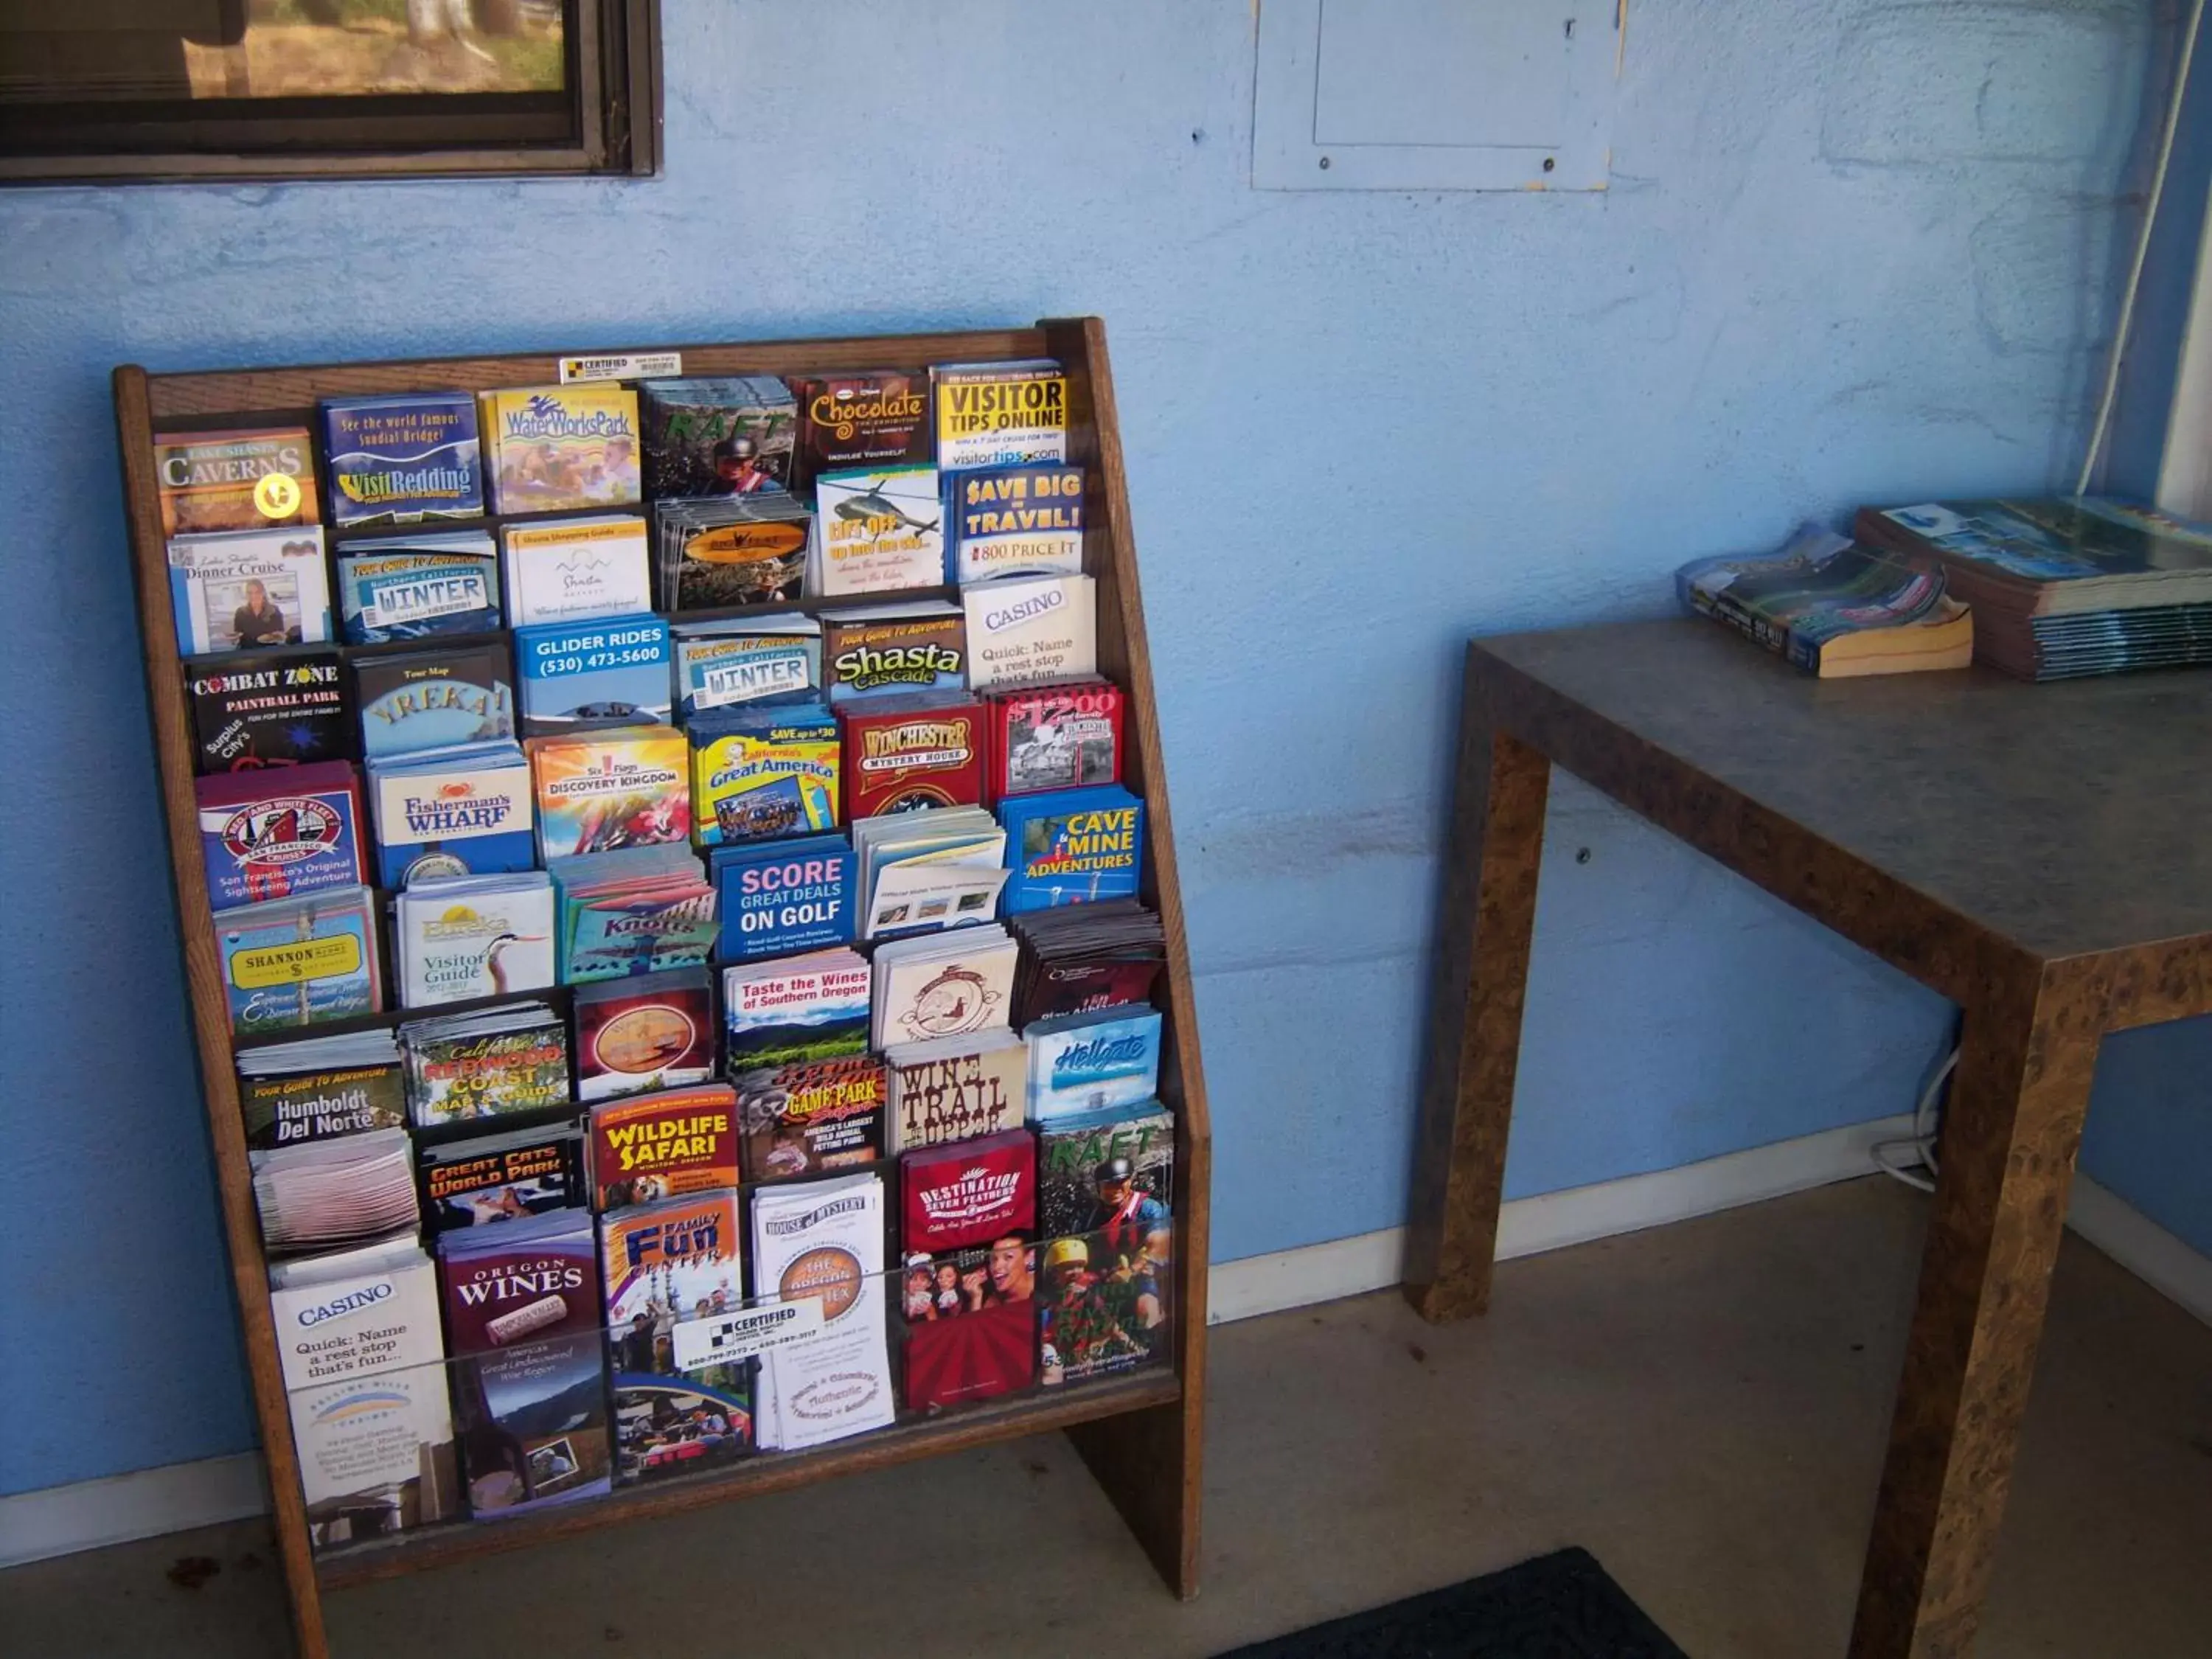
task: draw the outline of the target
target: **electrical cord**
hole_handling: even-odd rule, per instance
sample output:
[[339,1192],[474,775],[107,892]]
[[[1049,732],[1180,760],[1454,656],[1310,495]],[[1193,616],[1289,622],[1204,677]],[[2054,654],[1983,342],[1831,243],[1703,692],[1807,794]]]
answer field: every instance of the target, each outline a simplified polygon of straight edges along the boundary
[[2182,44],[2150,188],[2110,352],[2099,410],[2074,493],[2086,495],[2107,438],[2116,405],[2120,376],[2149,246],[2162,197],[2206,0],[2193,0]]
[[1932,1193],[1939,1170],[1937,1141],[1940,1121],[1939,1097],[1958,1062],[1960,1049],[1955,1045],[1928,1080],[1915,1104],[1912,1134],[1909,1138],[1877,1142],[1870,1150],[1875,1164],[1886,1174],[1919,1190]]

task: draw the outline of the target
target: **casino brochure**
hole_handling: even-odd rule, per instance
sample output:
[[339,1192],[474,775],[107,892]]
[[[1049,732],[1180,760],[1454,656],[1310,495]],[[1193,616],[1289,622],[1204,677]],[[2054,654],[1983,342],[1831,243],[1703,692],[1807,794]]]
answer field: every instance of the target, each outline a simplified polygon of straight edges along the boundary
[[1064,683],[1097,674],[1096,580],[1084,574],[1036,577],[1015,577],[971,585],[961,589],[969,659],[969,684],[976,691],[1008,685]]
[[459,1506],[434,1267],[410,1231],[399,1231],[356,1249],[271,1264],[269,1274],[270,1304],[313,1547],[319,1550],[365,1536],[403,1532],[446,1518]]

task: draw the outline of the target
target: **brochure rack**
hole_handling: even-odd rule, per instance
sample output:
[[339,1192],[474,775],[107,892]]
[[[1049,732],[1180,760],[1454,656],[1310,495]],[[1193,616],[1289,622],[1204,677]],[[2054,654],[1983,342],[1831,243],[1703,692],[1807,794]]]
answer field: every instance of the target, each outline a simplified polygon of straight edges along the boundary
[[1169,957],[1162,997],[1166,1036],[1159,1094],[1177,1121],[1173,1364],[914,1419],[813,1451],[770,1455],[495,1523],[446,1523],[318,1558],[310,1548],[239,1103],[228,1009],[198,842],[189,711],[172,609],[155,464],[154,434],[306,420],[321,398],[384,392],[529,386],[556,380],[559,361],[550,353],[155,375],[135,365],[117,368],[113,384],[146,664],[188,989],[231,1265],[299,1651],[319,1658],[329,1652],[320,1601],[324,1590],[579,1532],[1054,1429],[1064,1429],[1171,1588],[1184,1598],[1196,1593],[1206,1339],[1210,1139],[1193,994],[1121,445],[1103,323],[1087,318],[1045,321],[1028,329],[678,347],[686,374],[779,374],[1053,356],[1065,367],[1071,399],[1070,460],[1088,469],[1085,568],[1097,580],[1099,670],[1123,685],[1130,702],[1127,784],[1147,803],[1143,896],[1161,915]]

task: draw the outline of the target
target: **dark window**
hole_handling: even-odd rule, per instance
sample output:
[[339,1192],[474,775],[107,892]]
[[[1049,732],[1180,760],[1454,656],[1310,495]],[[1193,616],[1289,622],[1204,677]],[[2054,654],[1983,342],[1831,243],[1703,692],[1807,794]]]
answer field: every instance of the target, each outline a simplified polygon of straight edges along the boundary
[[656,169],[659,116],[656,0],[0,0],[0,181],[499,173],[650,173]]

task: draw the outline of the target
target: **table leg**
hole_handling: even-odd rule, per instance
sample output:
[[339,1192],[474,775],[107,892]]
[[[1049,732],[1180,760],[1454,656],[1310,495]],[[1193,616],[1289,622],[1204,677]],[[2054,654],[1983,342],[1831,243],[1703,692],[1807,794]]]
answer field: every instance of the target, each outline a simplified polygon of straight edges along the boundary
[[2038,1347],[2106,1011],[2096,984],[2022,968],[1965,1011],[1963,1047],[1940,1142],[1941,1170],[1850,1652],[1854,1659],[1954,1659],[1971,1650],[1988,1581]]
[[1430,1041],[1407,1245],[1404,1290],[1415,1309],[1431,1322],[1480,1313],[1488,1299],[1515,1082],[1550,767],[1545,756],[1492,726],[1475,682],[1470,678],[1462,716],[1453,830],[1446,867],[1442,929],[1429,1023]]

